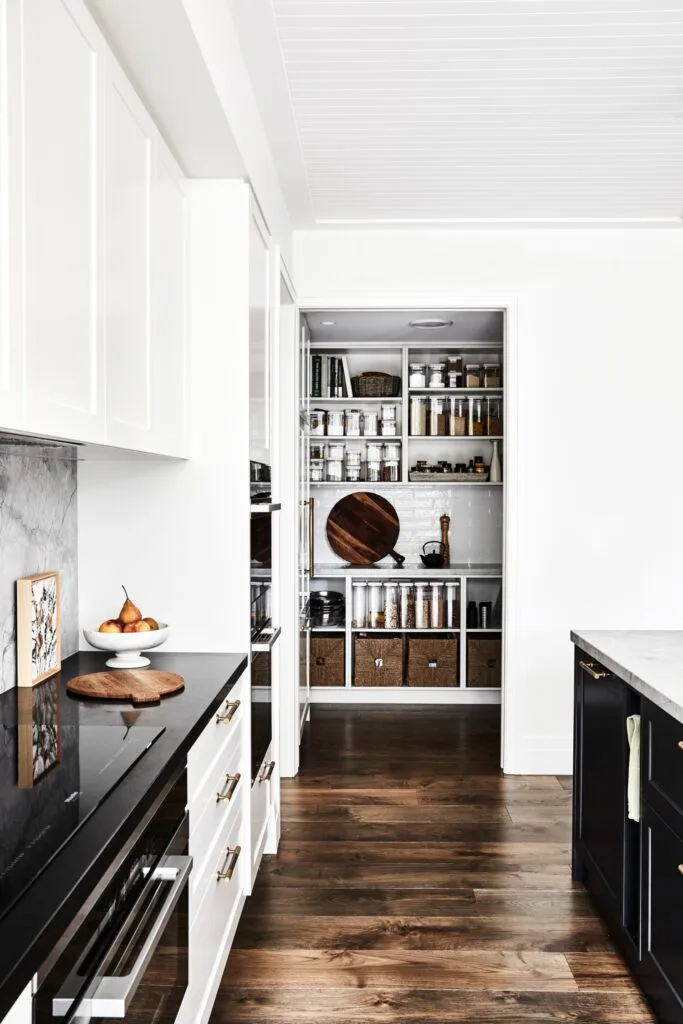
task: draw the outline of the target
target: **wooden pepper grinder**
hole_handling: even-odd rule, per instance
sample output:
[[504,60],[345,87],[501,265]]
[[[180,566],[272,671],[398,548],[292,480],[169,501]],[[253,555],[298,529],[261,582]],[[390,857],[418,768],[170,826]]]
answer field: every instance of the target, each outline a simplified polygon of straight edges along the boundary
[[444,565],[445,569],[450,567],[450,555],[449,534],[450,518],[447,514],[443,514],[440,518],[441,532],[441,542],[443,546]]

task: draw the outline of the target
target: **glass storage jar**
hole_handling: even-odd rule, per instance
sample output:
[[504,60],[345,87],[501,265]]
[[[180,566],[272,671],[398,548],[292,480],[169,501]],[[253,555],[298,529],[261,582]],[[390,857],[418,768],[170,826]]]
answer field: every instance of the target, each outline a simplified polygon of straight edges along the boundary
[[446,364],[442,362],[429,364],[429,388],[445,388],[445,380]]
[[366,454],[368,462],[378,462],[381,460],[383,452],[383,445],[380,443],[374,442],[368,442],[366,445]]
[[346,436],[352,436],[356,437],[361,436],[362,412],[358,409],[347,409],[345,412],[345,432]]
[[396,420],[396,403],[382,403],[380,407],[381,420]]
[[487,435],[494,437],[501,437],[503,434],[503,407],[501,398],[487,397],[487,411],[486,415],[487,427]]
[[453,629],[460,629],[460,610],[459,595],[460,587],[458,582],[448,582],[446,585],[445,608],[445,627]]
[[332,482],[342,482],[344,478],[344,464],[342,460],[327,460],[327,481]]
[[485,401],[481,398],[470,398],[469,421],[469,434],[472,436],[482,436],[485,432]]
[[380,461],[372,461],[368,460],[366,467],[366,472],[365,477],[367,482],[380,482],[382,469]]
[[430,601],[428,584],[418,582],[415,586],[415,629],[428,629],[430,626]]
[[346,451],[346,461],[347,467],[360,467],[362,463],[362,454],[361,450],[356,448]]
[[384,624],[386,629],[398,629],[400,621],[399,612],[398,583],[394,582],[387,582],[384,586]]
[[319,460],[325,458],[325,444],[317,442],[315,443],[310,443],[309,449],[309,453],[311,460]]
[[345,456],[346,447],[344,443],[334,442],[327,445],[326,456],[327,460],[343,460]]
[[427,368],[425,363],[409,363],[409,388],[425,388],[427,384]]
[[313,409],[309,415],[309,432],[311,436],[325,436],[325,411]]
[[383,604],[382,600],[383,594],[383,584],[379,582],[371,582],[367,584],[368,594],[368,606],[367,617],[368,627],[372,629],[383,628],[384,624]]
[[352,586],[352,628],[363,629],[367,627],[367,586],[365,582],[355,582]]
[[465,368],[465,386],[468,388],[478,388],[482,386],[482,381],[481,364],[467,364]]
[[448,401],[449,405],[448,411],[449,415],[448,420],[450,436],[463,436],[467,435],[468,429],[468,419],[469,403],[466,398],[456,397],[449,397]]
[[432,629],[441,629],[444,625],[444,584],[440,582],[434,582],[430,584],[431,594],[431,614],[430,621]]
[[500,364],[484,364],[484,386],[488,388],[500,388],[502,381],[501,368]]
[[365,412],[363,416],[363,433],[367,436],[377,436],[379,433],[379,414],[375,410],[370,412]]
[[390,461],[400,461],[401,453],[401,446],[399,442],[388,442],[383,445],[382,454],[384,459]]
[[350,466],[347,462],[346,471],[346,482],[359,482],[361,479],[361,466]]
[[412,396],[410,402],[410,434],[414,436],[425,436],[427,432],[427,407],[428,399],[423,397],[418,397]]
[[332,410],[327,412],[326,420],[327,424],[327,435],[330,436],[340,437],[344,436],[344,410]]
[[463,357],[459,355],[448,355],[448,373],[454,372],[463,374]]
[[407,582],[402,582],[399,584],[400,596],[400,624],[402,629],[411,629],[415,628],[415,598],[412,584]]
[[448,371],[448,387],[452,389],[455,388],[461,388],[463,385],[463,373],[460,371]]
[[380,423],[380,432],[381,436],[397,436],[397,423],[395,419],[382,419]]
[[447,432],[446,398],[442,396],[434,396],[429,399],[430,405],[429,428],[430,436],[446,436]]
[[382,481],[385,482],[392,483],[399,482],[400,476],[400,464],[398,460],[385,460],[382,464]]
[[324,481],[325,477],[325,465],[324,460],[318,459],[310,461],[310,481],[315,483]]

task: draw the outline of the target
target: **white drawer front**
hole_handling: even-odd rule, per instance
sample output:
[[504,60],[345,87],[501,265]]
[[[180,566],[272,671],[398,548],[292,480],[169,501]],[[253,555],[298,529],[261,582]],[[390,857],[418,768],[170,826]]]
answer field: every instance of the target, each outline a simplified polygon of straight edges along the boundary
[[251,790],[251,853],[254,877],[263,852],[271,800],[271,783],[269,778],[271,761],[271,749],[270,747]]
[[213,717],[191,749],[188,758],[188,794],[190,806],[200,790],[208,774],[212,769],[215,761],[243,730],[244,712],[243,684],[241,680],[233,689],[221,706],[217,715]]
[[190,803],[190,850],[197,870],[193,873],[196,879],[203,875],[207,858],[212,855],[214,846],[225,835],[226,829],[232,828],[232,821],[236,816],[243,819],[244,795],[249,785],[249,779],[244,777],[241,764],[242,750],[240,742],[227,748],[225,760],[221,757],[197,798]]
[[[215,848],[201,891],[196,893],[196,914],[190,913],[190,980],[192,985],[210,967],[222,945],[223,936],[229,930],[232,918],[239,906],[244,889],[243,882],[244,859],[246,855],[241,842],[241,820],[235,820],[220,845]],[[232,878],[220,878],[219,874],[227,872],[232,868]]]

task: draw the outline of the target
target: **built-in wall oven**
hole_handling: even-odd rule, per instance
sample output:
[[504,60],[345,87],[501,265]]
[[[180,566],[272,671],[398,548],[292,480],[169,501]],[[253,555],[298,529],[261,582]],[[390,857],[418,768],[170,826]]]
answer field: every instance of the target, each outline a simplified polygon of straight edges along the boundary
[[101,881],[38,974],[38,986],[34,1001],[34,1021],[38,1024],[105,1022],[123,1021],[129,1024],[173,1024],[188,985],[188,885],[192,862],[188,852],[187,783],[184,769],[163,791]]
[[281,628],[273,622],[274,600],[274,585],[275,515],[280,509],[280,505],[272,501],[270,467],[263,464],[251,462],[251,742],[252,782],[254,782],[272,741],[272,699],[275,650]]

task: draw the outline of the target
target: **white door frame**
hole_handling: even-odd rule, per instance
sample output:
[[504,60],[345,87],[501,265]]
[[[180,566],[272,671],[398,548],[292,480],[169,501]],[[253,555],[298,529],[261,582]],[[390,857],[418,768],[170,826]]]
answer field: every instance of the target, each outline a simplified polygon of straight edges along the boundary
[[519,360],[517,299],[508,295],[471,296],[456,294],[395,291],[369,294],[366,290],[360,289],[320,295],[298,296],[298,311],[333,310],[353,311],[454,309],[477,310],[501,309],[505,314],[505,401],[504,405],[505,463],[503,561],[503,681],[501,697],[501,766],[504,772],[512,770],[515,758],[514,742],[516,734],[515,724],[518,719],[517,702],[522,691],[518,661],[518,612],[519,574],[518,541],[519,508],[518,501],[518,364]]

